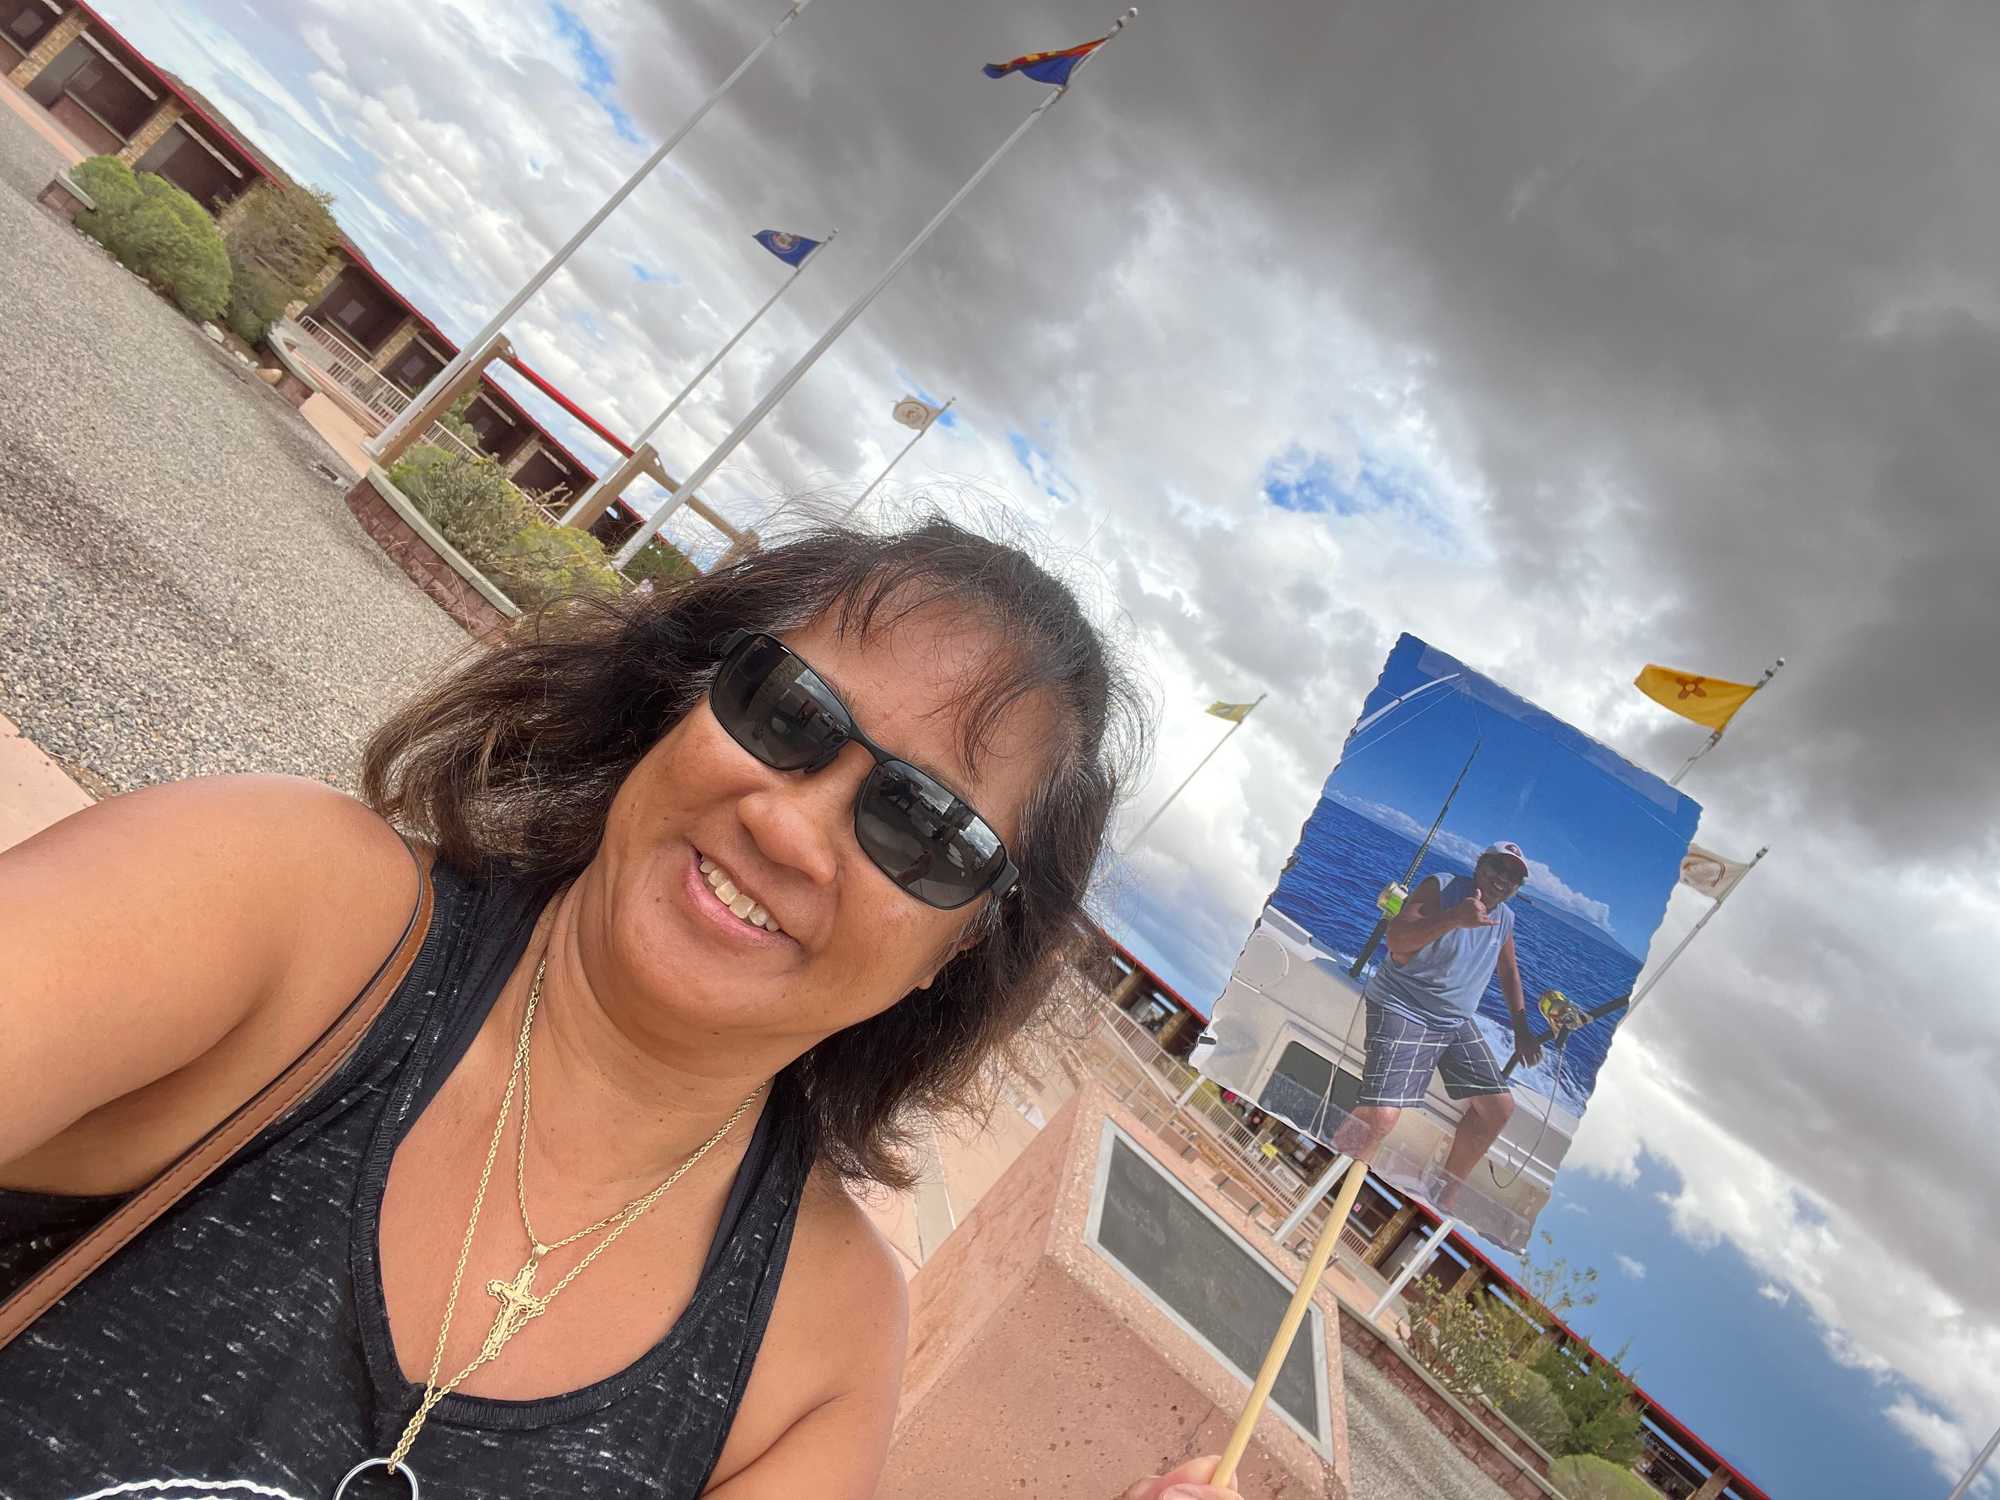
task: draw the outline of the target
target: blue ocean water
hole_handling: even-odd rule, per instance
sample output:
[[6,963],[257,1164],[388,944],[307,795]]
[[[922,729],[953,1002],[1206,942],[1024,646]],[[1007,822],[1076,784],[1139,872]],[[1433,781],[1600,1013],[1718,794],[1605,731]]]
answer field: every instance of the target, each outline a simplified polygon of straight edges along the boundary
[[[1418,840],[1380,824],[1328,797],[1321,797],[1269,903],[1310,931],[1346,967],[1364,944],[1380,915],[1374,900],[1383,885],[1402,876],[1418,849]],[[1542,1020],[1532,1007],[1543,990],[1558,989],[1583,1010],[1629,993],[1642,965],[1639,960],[1584,920],[1535,901],[1526,891],[1514,897],[1516,955],[1532,1018]],[[1592,1023],[1570,1037],[1559,1061],[1550,1047],[1534,1069],[1518,1069],[1514,1076],[1577,1115],[1583,1113],[1623,1010]],[[1481,999],[1478,1020],[1498,1061],[1504,1064],[1514,1048],[1509,1013],[1496,977]],[[1410,888],[1427,876],[1470,875],[1470,867],[1454,862],[1433,843]],[[1386,959],[1386,950],[1378,944],[1364,975]]]

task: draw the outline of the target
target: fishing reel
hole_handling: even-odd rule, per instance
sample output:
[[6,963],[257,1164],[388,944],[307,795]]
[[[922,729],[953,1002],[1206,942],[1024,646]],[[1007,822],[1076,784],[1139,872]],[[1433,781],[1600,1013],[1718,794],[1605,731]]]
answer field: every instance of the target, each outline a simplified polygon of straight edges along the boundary
[[1537,1007],[1550,1028],[1552,1036],[1558,1040],[1586,1025],[1588,1018],[1560,989],[1550,989],[1542,992],[1537,1001]]
[[1376,905],[1385,918],[1393,918],[1399,914],[1410,893],[1402,883],[1393,881],[1383,887],[1376,899]]

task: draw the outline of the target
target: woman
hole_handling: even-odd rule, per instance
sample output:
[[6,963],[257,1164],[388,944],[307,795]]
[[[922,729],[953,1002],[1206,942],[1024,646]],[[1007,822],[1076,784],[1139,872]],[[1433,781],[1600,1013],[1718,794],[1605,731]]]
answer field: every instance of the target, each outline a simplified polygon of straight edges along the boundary
[[[396,714],[367,747],[362,805],[309,782],[235,777],[156,788],[99,804],[0,856],[0,1295],[5,1295],[285,1068],[370,984],[428,879],[436,906],[421,953],[362,1042],[314,1091],[0,1352],[6,1495],[45,1500],[93,1493],[460,1496],[865,1497],[890,1439],[903,1351],[904,1281],[841,1183],[904,1184],[902,1121],[962,1099],[985,1057],[1030,1014],[1087,883],[1136,726],[1132,694],[1067,591],[1024,556],[940,522],[884,540],[831,531],[772,549],[666,594],[554,608]],[[1132,1496],[1202,1494],[1199,1466],[1135,1485]]]

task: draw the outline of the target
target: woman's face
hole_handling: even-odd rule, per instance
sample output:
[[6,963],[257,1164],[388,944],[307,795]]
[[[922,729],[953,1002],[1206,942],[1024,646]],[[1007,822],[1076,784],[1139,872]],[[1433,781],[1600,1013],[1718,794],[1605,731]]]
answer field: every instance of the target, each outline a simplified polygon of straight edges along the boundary
[[[774,772],[741,747],[718,723],[705,698],[635,766],[614,800],[602,848],[582,888],[598,899],[585,914],[586,966],[599,999],[619,1007],[619,1021],[650,1040],[725,1043],[763,1066],[779,1067],[824,1037],[884,1010],[935,974],[990,896],[949,913],[926,906],[897,886],[863,853],[852,828],[855,797],[875,762],[852,742],[822,771]],[[926,610],[860,640],[821,622],[780,637],[843,695],[860,729],[888,751],[927,770],[965,800],[1017,849],[1022,810],[1045,765],[1049,715],[1031,699],[1012,708],[989,737],[976,772],[961,759],[959,702],[996,647],[987,630]],[[700,866],[707,859],[776,922],[775,934],[731,913]]]

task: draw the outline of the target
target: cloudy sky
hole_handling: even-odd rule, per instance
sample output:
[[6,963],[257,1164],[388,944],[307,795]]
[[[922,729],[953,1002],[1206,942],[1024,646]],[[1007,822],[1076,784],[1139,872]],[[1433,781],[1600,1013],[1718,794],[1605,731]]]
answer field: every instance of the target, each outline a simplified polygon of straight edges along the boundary
[[[1770,859],[1621,1034],[1547,1225],[1605,1280],[1584,1328],[1631,1353],[1644,1383],[1777,1495],[1939,1495],[2000,1417],[2000,1102],[1994,940],[2000,661],[1993,649],[1999,466],[2000,25],[1986,4],[1518,2],[1506,6],[1156,0],[716,480],[713,499],[751,520],[792,490],[856,491],[902,437],[888,410],[907,387],[959,398],[960,423],[930,435],[898,477],[960,509],[1032,527],[1125,630],[1163,705],[1159,754],[1131,827],[1213,741],[1208,700],[1271,697],[1106,891],[1118,926],[1194,998],[1213,996],[1394,636],[1410,629],[1654,768],[1670,770],[1703,735],[1638,697],[1628,680],[1646,660],[1751,679],[1781,652],[1791,665],[1686,784],[1706,804],[1702,841]],[[779,0],[174,0],[98,0],[144,48],[212,94],[298,174],[332,188],[355,238],[453,333],[465,337],[776,20]],[[980,63],[1085,39],[1111,18],[1111,4],[820,0],[512,331],[522,354],[621,432],[640,428],[783,274],[745,238],[754,229],[843,230],[839,242],[663,435],[671,466],[697,461],[1034,103],[1035,84],[981,78]],[[1680,892],[1654,951],[1661,955],[1700,909]]]

